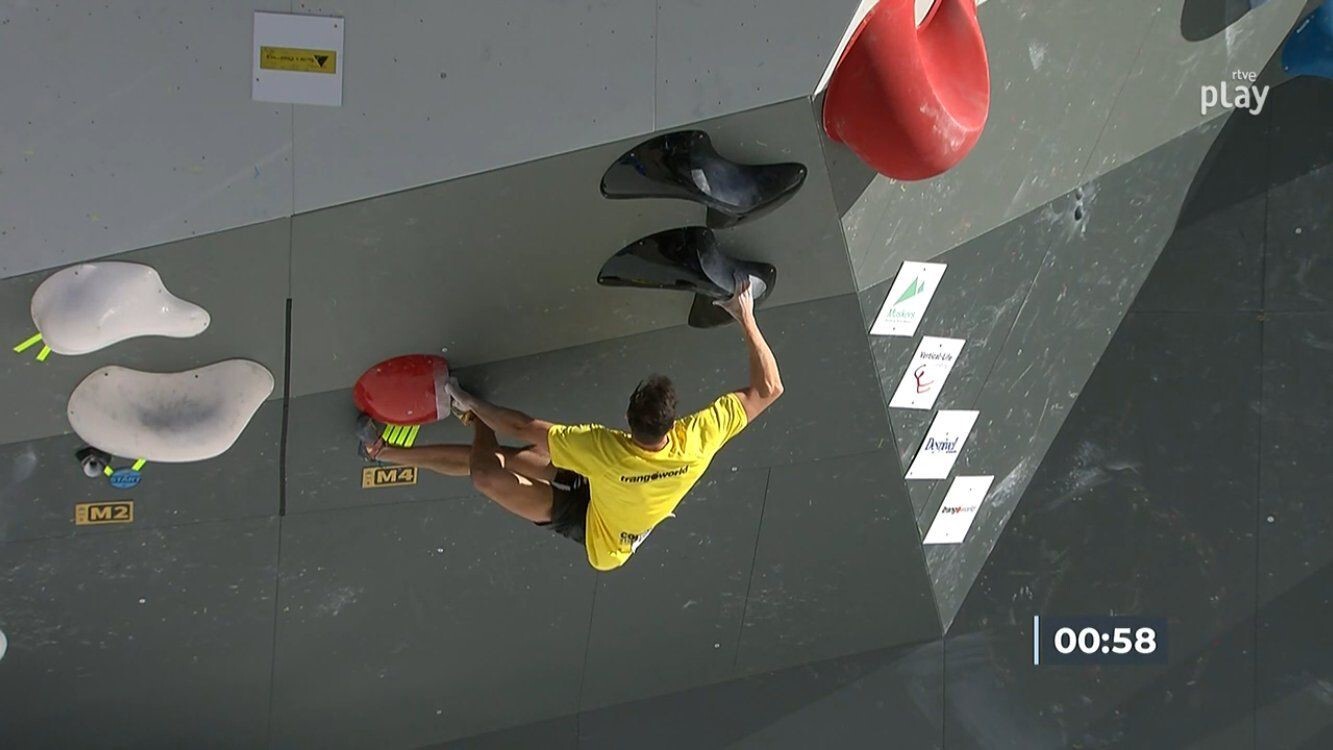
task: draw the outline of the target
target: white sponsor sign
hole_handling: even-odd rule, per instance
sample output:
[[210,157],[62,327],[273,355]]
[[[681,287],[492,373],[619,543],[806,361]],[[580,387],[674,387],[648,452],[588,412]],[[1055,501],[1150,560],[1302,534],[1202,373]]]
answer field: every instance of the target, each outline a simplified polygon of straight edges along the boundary
[[947,478],[980,412],[972,410],[942,410],[937,413],[917,454],[906,475],[906,479],[942,479]]
[[890,404],[892,408],[927,409],[932,408],[964,345],[966,340],[925,336],[921,341],[915,354],[903,376]]
[[252,99],[256,101],[331,106],[342,106],[344,18],[280,13],[254,12],[252,60]]
[[904,262],[870,331],[872,335],[903,336],[913,336],[946,270],[946,264],[912,262]]
[[993,481],[994,476],[960,476],[955,478],[923,542],[925,544],[957,544],[963,541]]

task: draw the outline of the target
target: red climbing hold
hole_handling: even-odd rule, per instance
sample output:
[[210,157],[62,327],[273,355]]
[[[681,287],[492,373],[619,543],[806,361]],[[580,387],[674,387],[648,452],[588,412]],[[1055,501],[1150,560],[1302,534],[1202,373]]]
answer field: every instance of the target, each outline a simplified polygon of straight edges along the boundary
[[832,138],[847,145],[880,174],[902,180],[918,180],[941,174],[960,162],[977,142],[987,119],[990,95],[988,61],[976,14],[975,0],[939,0],[918,28],[915,22],[914,0],[881,0],[867,15],[850,40],[830,80],[823,112],[825,130]]
[[362,374],[355,384],[353,398],[358,409],[378,421],[396,425],[417,425],[436,421],[449,415],[448,398],[444,389],[449,373],[447,361],[442,356],[417,354],[396,357],[380,362]]

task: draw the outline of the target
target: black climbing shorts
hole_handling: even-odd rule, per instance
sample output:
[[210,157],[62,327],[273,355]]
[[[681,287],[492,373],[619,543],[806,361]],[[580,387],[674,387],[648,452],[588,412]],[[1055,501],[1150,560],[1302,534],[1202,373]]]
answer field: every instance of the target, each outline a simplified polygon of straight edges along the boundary
[[563,469],[557,469],[557,473],[551,484],[553,493],[552,521],[536,524],[545,527],[581,545],[585,543],[586,516],[590,501],[590,488],[587,478],[575,472]]

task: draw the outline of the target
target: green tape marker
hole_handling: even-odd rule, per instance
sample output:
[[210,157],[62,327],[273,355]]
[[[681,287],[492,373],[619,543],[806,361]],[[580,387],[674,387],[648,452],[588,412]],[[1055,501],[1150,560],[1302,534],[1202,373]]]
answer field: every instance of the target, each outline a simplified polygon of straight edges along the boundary
[[12,348],[15,353],[22,353],[36,344],[41,341],[43,337],[41,333],[39,332],[16,346]]

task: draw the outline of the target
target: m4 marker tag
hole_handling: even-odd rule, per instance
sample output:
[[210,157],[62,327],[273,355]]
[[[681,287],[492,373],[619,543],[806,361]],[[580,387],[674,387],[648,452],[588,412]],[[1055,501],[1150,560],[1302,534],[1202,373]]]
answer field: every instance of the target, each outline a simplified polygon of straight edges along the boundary
[[413,467],[368,467],[362,470],[362,489],[401,486],[408,486],[417,484],[417,469]]

